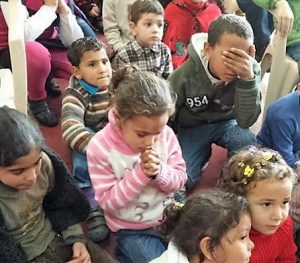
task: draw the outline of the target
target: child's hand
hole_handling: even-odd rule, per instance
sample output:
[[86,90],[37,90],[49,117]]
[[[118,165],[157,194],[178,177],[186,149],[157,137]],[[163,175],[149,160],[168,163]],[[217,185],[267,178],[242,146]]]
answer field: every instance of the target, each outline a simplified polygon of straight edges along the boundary
[[86,247],[83,243],[79,242],[75,242],[73,245],[73,259],[67,262],[68,263],[91,263],[91,261],[89,253],[86,248]]
[[249,54],[248,54],[244,51],[240,49],[234,48],[232,48],[228,51],[223,51],[222,53],[222,57],[224,62],[226,66],[234,72],[239,78],[247,81],[252,79],[254,78],[253,65],[253,59],[255,52],[255,50],[254,45],[250,47]]
[[141,159],[141,168],[145,175],[150,178],[153,177],[154,177],[159,173],[160,169],[160,160],[156,150],[151,148],[152,149],[147,149],[142,153],[140,157]]
[[92,8],[89,13],[90,16],[94,17],[98,17],[100,15],[100,11],[97,5],[92,3],[92,5],[91,3]]

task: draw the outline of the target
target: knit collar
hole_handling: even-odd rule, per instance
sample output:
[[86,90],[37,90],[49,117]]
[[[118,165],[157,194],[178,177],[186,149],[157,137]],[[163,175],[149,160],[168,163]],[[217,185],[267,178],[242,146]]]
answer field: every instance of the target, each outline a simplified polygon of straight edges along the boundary
[[95,86],[90,84],[84,80],[78,80],[79,84],[90,94],[92,95],[96,93],[100,88],[101,87]]
[[132,46],[136,52],[139,56],[143,54],[145,51],[152,52],[159,52],[159,44],[156,44],[150,47],[143,47],[138,43],[136,39],[135,39],[133,40],[132,41]]

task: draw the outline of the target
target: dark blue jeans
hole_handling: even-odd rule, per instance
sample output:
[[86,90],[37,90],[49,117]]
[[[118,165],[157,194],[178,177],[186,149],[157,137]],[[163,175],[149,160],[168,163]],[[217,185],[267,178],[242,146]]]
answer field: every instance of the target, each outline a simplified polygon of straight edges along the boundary
[[238,126],[238,125],[235,119],[205,124],[196,127],[188,128],[179,127],[178,132],[178,139],[182,149],[183,157],[186,162],[188,179],[187,182],[187,187],[191,187],[197,183],[201,175],[201,167],[209,160],[211,153],[211,145],[214,143],[228,150],[228,154],[231,155],[236,151],[247,145],[254,144],[256,143],[256,136],[248,129],[244,129]]
[[116,242],[115,255],[120,263],[147,263],[156,258],[160,256],[166,249],[167,245],[161,238],[157,231],[153,228],[142,230],[130,230],[124,229],[119,231],[115,233],[116,238]]
[[76,17],[77,22],[81,28],[83,32],[85,37],[96,37],[96,34],[89,24],[83,19],[80,17]]

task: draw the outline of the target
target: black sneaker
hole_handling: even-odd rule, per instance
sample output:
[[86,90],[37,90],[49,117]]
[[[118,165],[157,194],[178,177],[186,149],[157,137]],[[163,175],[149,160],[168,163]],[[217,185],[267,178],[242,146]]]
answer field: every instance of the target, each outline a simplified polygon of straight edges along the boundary
[[58,123],[58,121],[53,111],[49,106],[46,100],[42,100],[40,101],[29,101],[29,107],[32,112],[34,116],[40,124],[50,127],[56,126]]
[[45,88],[46,91],[48,96],[53,97],[57,97],[61,95],[61,91],[59,86],[55,81],[53,78],[48,77],[46,81]]
[[102,209],[98,206],[94,208],[92,208],[90,213],[87,219],[87,234],[90,239],[96,243],[100,242],[104,240],[108,237],[110,232],[106,224],[105,218]]

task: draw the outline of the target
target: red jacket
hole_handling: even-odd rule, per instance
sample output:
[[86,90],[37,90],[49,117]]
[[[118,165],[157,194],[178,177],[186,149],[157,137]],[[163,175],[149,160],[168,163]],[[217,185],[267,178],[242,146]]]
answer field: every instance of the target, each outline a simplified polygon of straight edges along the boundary
[[163,42],[170,47],[171,51],[173,64],[174,68],[176,68],[184,62],[187,58],[187,53],[186,48],[190,41],[192,35],[196,33],[203,32],[207,32],[209,26],[212,21],[221,15],[221,11],[217,5],[213,3],[206,2],[197,4],[193,3],[189,0],[174,0],[168,4],[165,10],[165,20],[166,26],[165,33],[163,38]]

